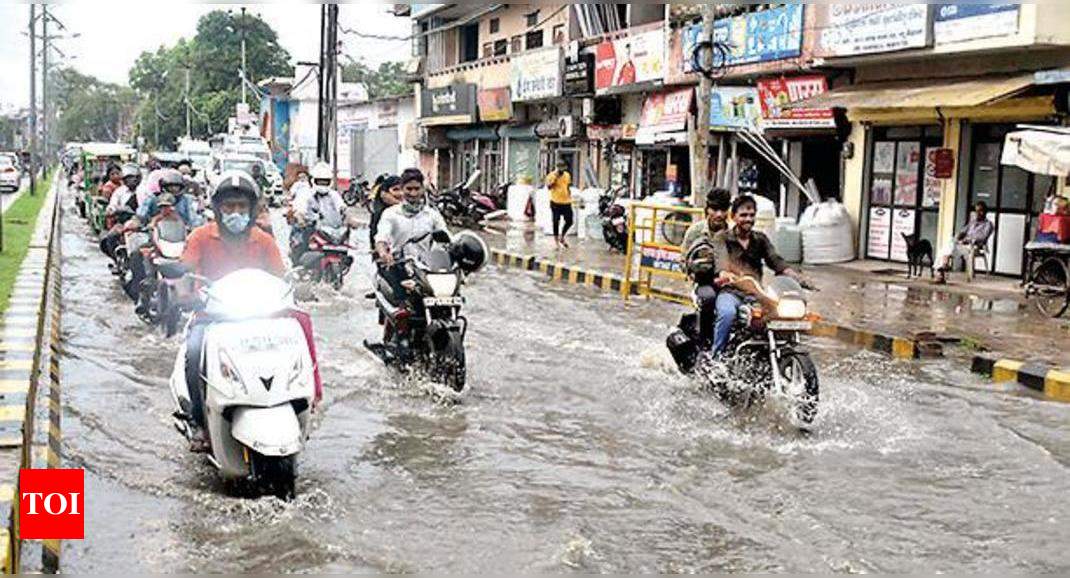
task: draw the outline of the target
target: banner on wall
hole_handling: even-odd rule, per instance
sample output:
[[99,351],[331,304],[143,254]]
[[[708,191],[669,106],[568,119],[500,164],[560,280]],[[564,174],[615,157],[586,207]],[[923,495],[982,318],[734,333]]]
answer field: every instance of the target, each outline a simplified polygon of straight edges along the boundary
[[714,129],[733,130],[755,127],[759,125],[761,117],[758,90],[752,87],[738,87],[723,86],[714,88],[711,92],[711,100],[709,126]]
[[761,123],[764,128],[774,129],[793,128],[808,128],[827,129],[836,127],[833,109],[782,109],[785,105],[804,100],[827,92],[827,79],[820,75],[799,76],[801,77],[764,79],[757,82],[761,112]]
[[869,213],[866,257],[885,259],[889,257],[891,225],[891,213],[892,209],[885,207],[871,207]]
[[903,235],[911,235],[915,233],[916,217],[916,211],[913,209],[894,209],[893,213],[891,235],[891,253],[890,258],[895,261],[900,261],[904,262],[908,261],[907,248]]
[[502,87],[480,90],[477,95],[477,100],[480,119],[484,121],[492,122],[497,121],[507,121],[512,117],[512,113],[509,87]]
[[931,39],[929,21],[929,4],[859,4],[831,3],[814,7],[819,10],[816,27],[820,31],[818,37],[817,56],[827,57],[850,56],[888,52],[929,46]]
[[595,52],[595,89],[601,94],[614,88],[627,86],[632,84],[663,80],[665,55],[664,29],[659,28],[633,34],[611,41],[607,40],[598,45]]
[[424,88],[421,93],[421,106],[420,123],[425,126],[444,124],[469,124],[475,122],[477,109],[476,102],[476,85],[467,83],[461,83],[438,88]]
[[940,4],[935,6],[934,27],[934,44],[947,44],[984,38],[1013,35],[1018,33],[1020,5],[1012,3],[980,4]]

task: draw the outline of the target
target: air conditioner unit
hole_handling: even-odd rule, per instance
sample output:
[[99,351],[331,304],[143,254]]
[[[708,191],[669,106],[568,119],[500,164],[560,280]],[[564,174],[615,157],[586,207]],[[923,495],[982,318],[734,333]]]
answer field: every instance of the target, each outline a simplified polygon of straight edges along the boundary
[[563,116],[558,118],[558,138],[563,139],[571,139],[578,138],[583,125],[580,119],[572,116]]

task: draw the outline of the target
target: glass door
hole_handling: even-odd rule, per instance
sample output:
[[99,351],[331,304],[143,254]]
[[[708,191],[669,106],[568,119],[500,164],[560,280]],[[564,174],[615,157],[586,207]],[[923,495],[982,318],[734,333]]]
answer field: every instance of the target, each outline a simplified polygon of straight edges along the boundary
[[933,177],[935,158],[932,152],[939,148],[942,138],[941,127],[896,127],[877,129],[872,153],[866,254],[867,258],[904,262],[908,261],[905,237],[919,232],[920,238],[931,240],[935,247],[941,190],[940,181]]

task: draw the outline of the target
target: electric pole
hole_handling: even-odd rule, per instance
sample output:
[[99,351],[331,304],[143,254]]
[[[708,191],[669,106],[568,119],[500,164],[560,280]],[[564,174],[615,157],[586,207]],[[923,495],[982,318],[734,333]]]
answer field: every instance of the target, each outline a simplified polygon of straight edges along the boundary
[[332,166],[336,168],[336,162],[337,74],[337,26],[338,8],[336,4],[321,5],[321,46],[319,72],[318,129],[317,142],[317,161],[332,161]]
[[37,167],[37,119],[36,96],[36,35],[35,31],[36,11],[36,5],[31,2],[30,7],[29,34],[30,42],[30,187],[29,194],[34,195]]
[[42,66],[42,126],[43,144],[42,148],[44,161],[49,163],[50,155],[50,144],[51,140],[50,135],[51,125],[49,117],[49,65],[50,39],[48,30],[49,26],[48,4],[42,4],[42,25],[43,33]]
[[246,52],[245,29],[245,17],[246,9],[243,5],[241,8],[241,20],[239,24],[241,43],[241,83],[242,103],[247,103],[246,72]]
[[190,85],[190,69],[188,66],[185,70],[185,84],[184,97],[186,117],[186,135],[187,139],[191,139],[191,123],[189,95]]
[[[709,125],[712,85],[712,78],[702,73],[697,91],[696,113],[694,131],[692,142],[692,176],[691,205],[697,207],[705,207],[705,194],[708,188],[710,130]],[[704,3],[702,11],[703,28],[702,33],[702,39],[709,41],[712,37],[714,21],[714,4]],[[710,49],[709,53],[711,61],[714,53]],[[715,63],[707,62],[703,66],[708,66]],[[685,54],[685,59],[691,56]]]

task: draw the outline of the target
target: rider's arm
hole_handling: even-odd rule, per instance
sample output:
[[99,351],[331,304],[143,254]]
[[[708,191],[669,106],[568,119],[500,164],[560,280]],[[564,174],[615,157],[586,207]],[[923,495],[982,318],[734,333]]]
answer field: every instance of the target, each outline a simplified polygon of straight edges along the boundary
[[761,248],[764,263],[778,275],[796,276],[795,271],[791,269],[791,265],[778,254],[769,238],[763,234],[756,234],[755,236],[761,243]]
[[388,211],[384,211],[379,223],[378,229],[374,239],[374,245],[376,251],[384,265],[389,266],[393,264],[393,257],[391,249],[392,241],[394,237],[395,223],[394,213]]
[[286,274],[286,267],[278,247],[271,236],[264,233],[266,240],[262,241],[264,248],[264,252],[265,266],[266,270],[274,275],[281,277]]

